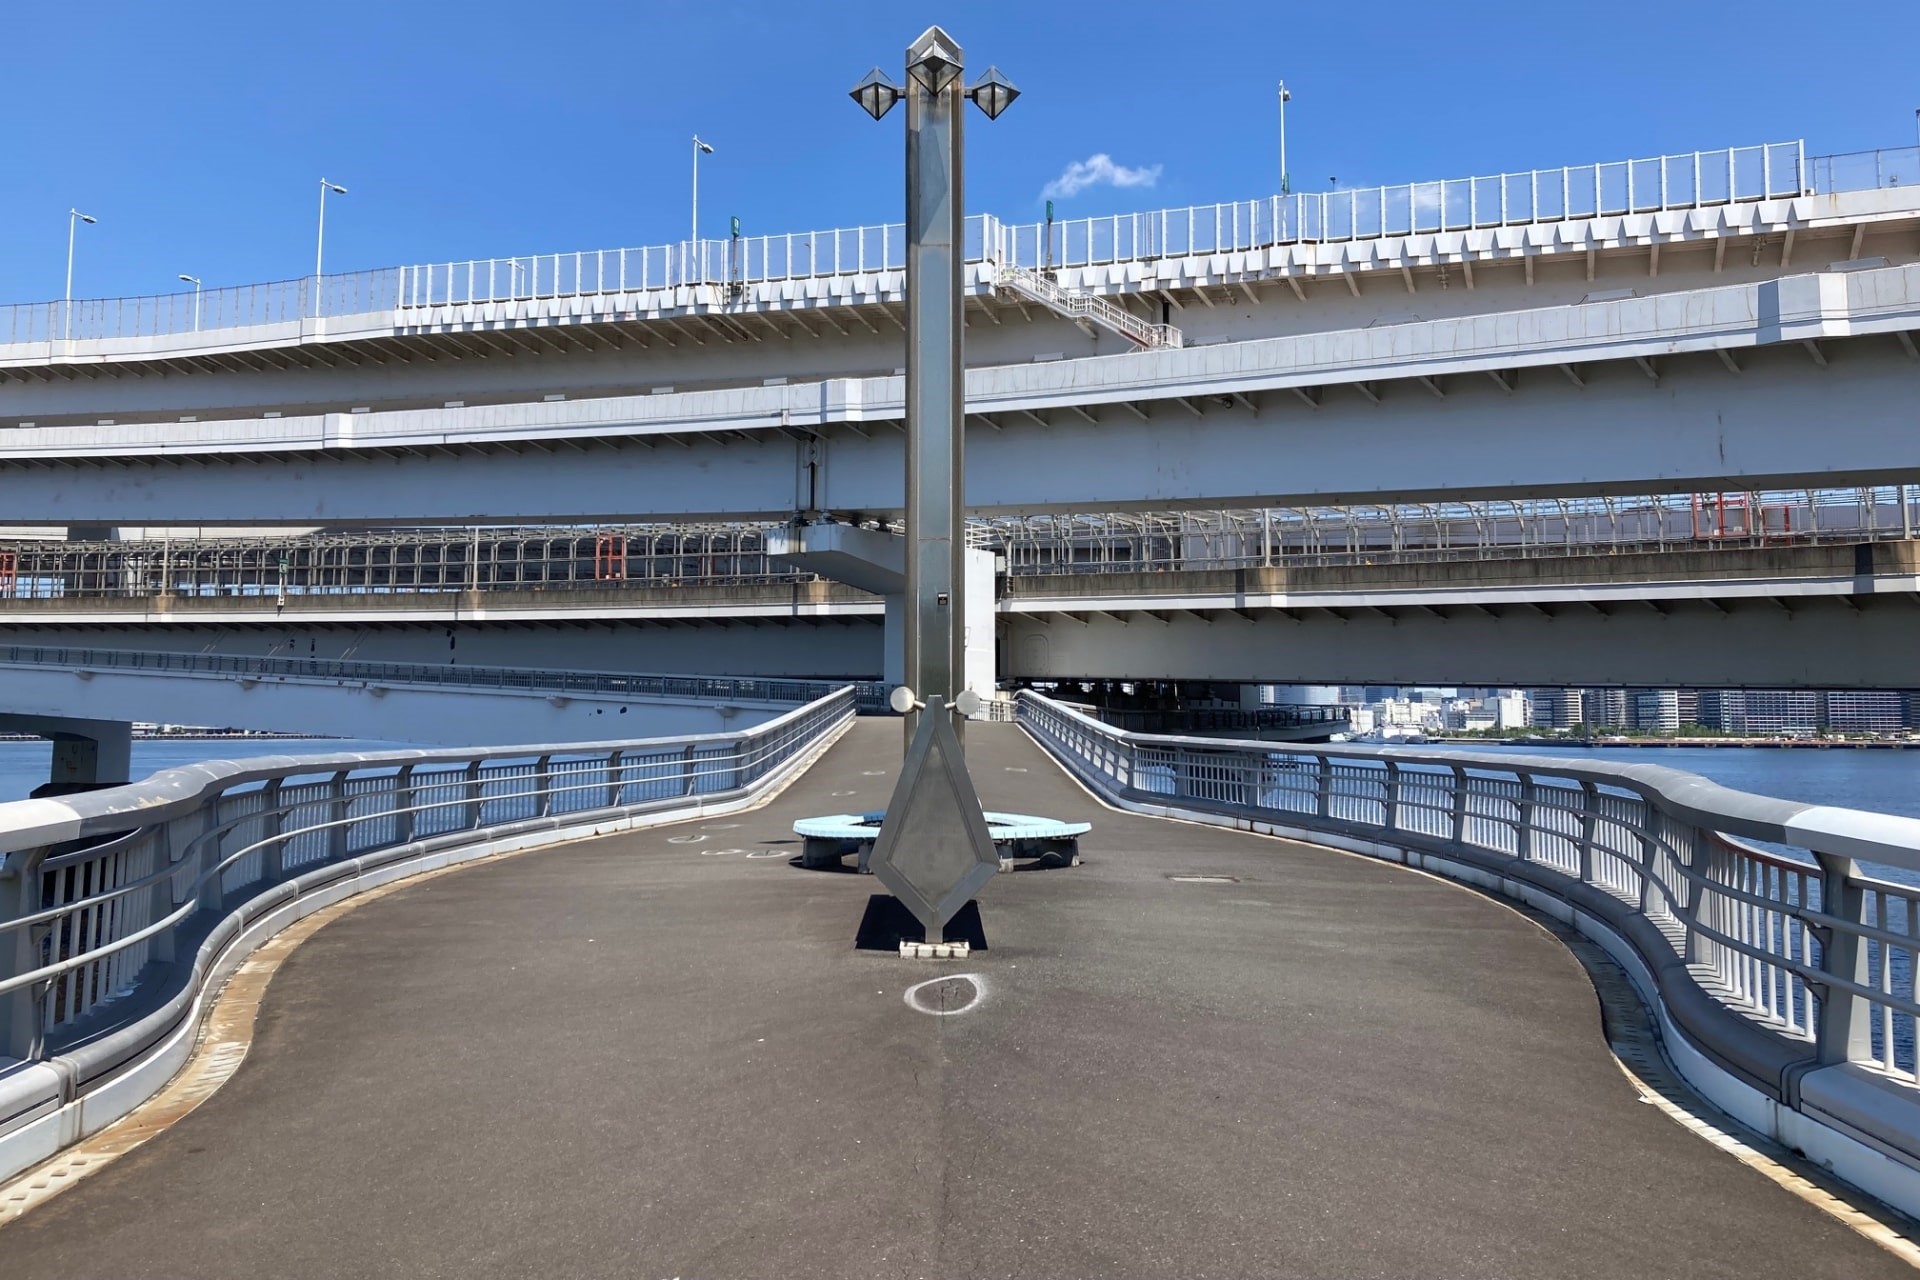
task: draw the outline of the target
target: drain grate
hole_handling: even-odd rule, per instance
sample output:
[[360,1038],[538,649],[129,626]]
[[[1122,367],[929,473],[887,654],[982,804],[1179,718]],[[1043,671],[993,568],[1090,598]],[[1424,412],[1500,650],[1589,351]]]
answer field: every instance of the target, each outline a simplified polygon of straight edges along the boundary
[[1239,883],[1239,878],[1231,876],[1207,874],[1175,874],[1169,873],[1166,878],[1177,883],[1225,884]]

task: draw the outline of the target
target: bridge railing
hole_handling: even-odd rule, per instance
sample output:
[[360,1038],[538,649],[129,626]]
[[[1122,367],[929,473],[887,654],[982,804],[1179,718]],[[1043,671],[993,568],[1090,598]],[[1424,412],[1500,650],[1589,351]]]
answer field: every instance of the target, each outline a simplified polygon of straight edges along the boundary
[[[1303,243],[1337,242],[1688,209],[1803,195],[1809,188],[1804,141],[1798,141],[1485,176],[1273,196],[1238,202],[1002,227],[1001,260],[1032,269],[1093,266],[1131,260],[1250,250]],[[1864,184],[1866,172],[1850,165],[1828,173]]]
[[[903,222],[875,226],[685,242],[673,245],[423,264],[400,268],[399,305],[404,308],[543,300],[632,293],[697,285],[752,285],[801,278],[851,275],[904,269],[906,242]],[[964,262],[982,262],[998,242],[998,222],[989,215],[976,215],[965,219]]]
[[[572,694],[688,698],[706,701],[807,702],[823,696],[845,683],[827,680],[742,678],[648,673],[601,672],[378,662],[357,660],[12,645],[0,647],[0,663],[192,675],[308,679]],[[848,685],[862,711],[883,710],[887,690],[876,681]]]
[[[510,848],[741,807],[798,769],[855,715],[853,690],[845,687],[744,732],[617,742],[351,753],[211,762],[162,772],[131,786],[0,807],[0,1102],[0,1165],[0,1179],[21,1166],[9,1141],[52,1080],[59,1103],[111,1075],[120,1083],[129,1064],[183,1035],[189,1044],[200,997],[255,943],[300,915],[369,882],[469,856],[459,850]],[[58,1059],[60,1074],[7,1070],[9,1057],[29,1065]],[[88,1133],[115,1117],[94,1109],[81,1122]],[[154,1088],[175,1068],[162,1062]]]
[[1910,1108],[1902,1132],[1875,1132],[1920,1163],[1920,1078],[1916,1074],[1915,960],[1920,941],[1920,820],[1789,802],[1737,792],[1675,769],[1519,755],[1253,743],[1125,733],[1030,691],[1020,692],[1015,714],[1032,735],[1093,790],[1125,806],[1208,816],[1277,833],[1302,833],[1366,852],[1407,851],[1464,869],[1468,878],[1599,920],[1630,949],[1673,1024],[1744,1083],[1793,1108],[1818,1091],[1830,1111],[1847,1090],[1820,1068],[1841,1067]]
[[[1309,243],[1336,242],[1696,208],[1809,194],[1911,185],[1920,166],[1920,148],[1808,157],[1803,140],[1483,176],[1281,195],[1178,209],[1012,225],[986,214],[967,219],[965,259],[1045,269]],[[151,296],[0,305],[0,346],[171,336],[439,306],[611,296],[697,284],[741,285],[903,268],[904,228],[894,224],[680,242],[672,244],[422,264]]]

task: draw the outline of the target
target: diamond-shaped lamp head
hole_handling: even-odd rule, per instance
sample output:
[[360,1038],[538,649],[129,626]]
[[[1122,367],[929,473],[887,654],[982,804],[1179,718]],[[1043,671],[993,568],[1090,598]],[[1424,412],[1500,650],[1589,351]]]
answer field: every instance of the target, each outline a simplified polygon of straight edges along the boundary
[[939,26],[929,27],[908,49],[908,72],[912,79],[930,95],[937,96],[946,90],[960,74],[963,68],[963,55],[958,45]]
[[903,90],[876,66],[851,92],[850,96],[876,121],[882,118],[903,96]]
[[990,119],[995,119],[1020,95],[1020,91],[991,65],[981,79],[967,89],[966,94]]

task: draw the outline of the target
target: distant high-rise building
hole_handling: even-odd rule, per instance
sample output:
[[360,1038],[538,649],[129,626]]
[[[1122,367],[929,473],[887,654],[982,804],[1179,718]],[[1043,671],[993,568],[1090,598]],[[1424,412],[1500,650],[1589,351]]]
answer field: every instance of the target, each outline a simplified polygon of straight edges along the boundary
[[1630,727],[1628,701],[1626,691],[1620,688],[1595,688],[1583,690],[1583,703],[1584,723],[1594,727],[1625,728]]
[[1643,732],[1669,734],[1676,733],[1681,722],[1678,689],[1641,689],[1632,691],[1631,706],[1632,728]]
[[1578,689],[1537,688],[1528,691],[1531,699],[1531,723],[1537,726],[1570,729],[1584,722],[1583,707],[1583,691]]
[[1828,692],[1825,696],[1826,707],[1825,726],[1839,732],[1858,733],[1891,733],[1905,729],[1910,719],[1909,695],[1901,692],[1844,690]]

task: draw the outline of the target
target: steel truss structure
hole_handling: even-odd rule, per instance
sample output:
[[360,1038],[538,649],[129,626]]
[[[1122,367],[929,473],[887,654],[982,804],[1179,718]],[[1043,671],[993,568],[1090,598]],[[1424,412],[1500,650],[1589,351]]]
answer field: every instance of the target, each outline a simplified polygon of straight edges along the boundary
[[[1701,551],[1911,538],[1920,508],[1920,489],[1910,486],[1205,511],[1045,514],[969,521],[968,542],[1005,556],[1006,573],[1032,575],[1329,566]],[[308,595],[546,590],[585,591],[715,585],[788,584],[814,580],[767,554],[767,525],[693,524],[547,528],[520,527],[322,532],[283,536],[164,538],[100,542],[16,538],[0,542],[0,598]]]

